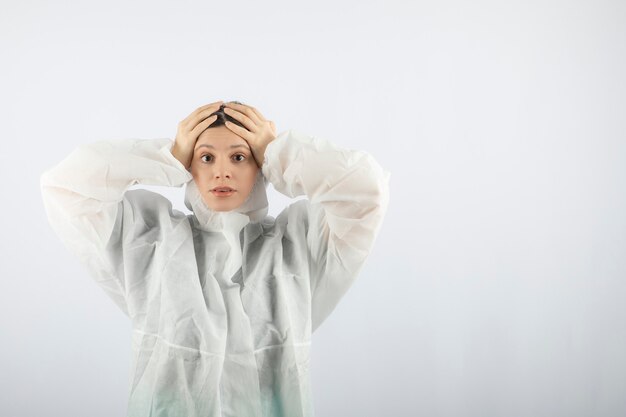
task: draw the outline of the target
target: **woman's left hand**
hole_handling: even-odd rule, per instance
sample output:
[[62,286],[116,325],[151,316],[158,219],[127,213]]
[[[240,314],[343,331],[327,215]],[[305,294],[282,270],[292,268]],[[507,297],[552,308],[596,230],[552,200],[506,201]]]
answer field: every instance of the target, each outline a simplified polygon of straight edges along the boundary
[[254,158],[260,168],[262,168],[265,150],[268,144],[276,138],[276,132],[275,125],[272,121],[266,120],[262,114],[256,109],[250,106],[229,102],[224,102],[224,112],[244,125],[247,130],[231,122],[226,121],[226,127],[244,139],[249,144]]

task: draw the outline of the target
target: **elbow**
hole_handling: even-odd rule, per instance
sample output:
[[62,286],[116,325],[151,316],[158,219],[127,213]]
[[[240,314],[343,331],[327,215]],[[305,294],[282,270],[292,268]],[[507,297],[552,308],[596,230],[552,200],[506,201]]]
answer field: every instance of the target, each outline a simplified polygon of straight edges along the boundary
[[388,209],[389,201],[389,187],[385,184],[378,184],[378,187],[372,188],[372,192],[370,200],[369,209],[365,215],[365,216],[373,218],[382,219],[385,215]]
[[39,181],[40,190],[42,194],[45,194],[46,188],[50,183],[50,172],[51,171],[47,170],[40,174]]
[[[384,214],[387,210],[389,203],[389,187],[388,180],[384,180],[386,181],[380,183],[377,189],[376,200],[375,198],[376,204],[377,209],[378,207],[378,211]],[[389,174],[387,174],[386,178],[389,178]]]
[[384,214],[386,211],[389,204],[390,188],[390,181],[391,173],[383,168],[372,156],[368,154],[366,160],[365,168],[364,172],[369,173],[366,175],[368,186],[368,193],[373,210]]

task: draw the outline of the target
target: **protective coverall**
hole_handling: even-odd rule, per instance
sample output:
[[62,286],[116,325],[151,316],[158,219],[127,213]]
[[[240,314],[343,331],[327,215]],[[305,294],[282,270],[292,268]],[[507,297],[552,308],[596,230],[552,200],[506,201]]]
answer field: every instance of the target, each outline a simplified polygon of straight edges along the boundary
[[[80,146],[62,161],[41,175],[41,193],[50,225],[66,247],[78,257],[101,288],[131,320],[132,330],[128,417],[241,417],[314,416],[309,366],[312,333],[327,318],[356,278],[374,243],[389,203],[389,174],[366,152],[341,148],[327,140],[290,130],[280,133],[266,148],[264,162],[248,199],[234,211],[214,212],[205,205],[190,172],[170,152],[174,142],[169,139],[103,140]],[[172,208],[171,202],[160,194],[142,189],[127,190],[136,184],[180,187],[186,183],[185,204],[193,213],[188,215]],[[275,219],[268,215],[267,182],[289,197],[308,196],[289,205]]]

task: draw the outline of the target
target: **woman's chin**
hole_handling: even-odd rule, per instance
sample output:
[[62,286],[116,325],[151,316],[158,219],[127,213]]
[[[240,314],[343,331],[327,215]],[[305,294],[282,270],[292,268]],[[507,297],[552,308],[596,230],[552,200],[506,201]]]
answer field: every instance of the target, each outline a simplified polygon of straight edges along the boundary
[[218,212],[226,212],[231,211],[238,207],[238,204],[233,204],[232,200],[231,202],[223,201],[225,202],[217,202],[213,201],[207,202],[205,201],[206,205],[213,211]]

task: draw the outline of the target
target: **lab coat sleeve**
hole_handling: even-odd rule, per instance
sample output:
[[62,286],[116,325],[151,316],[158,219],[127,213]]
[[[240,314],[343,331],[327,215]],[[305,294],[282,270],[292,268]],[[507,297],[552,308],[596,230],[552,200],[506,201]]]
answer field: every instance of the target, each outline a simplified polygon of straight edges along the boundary
[[383,169],[371,155],[363,151],[342,148],[323,138],[310,136],[294,130],[288,130],[277,136],[266,148],[262,170],[264,175],[277,191],[290,197],[306,195],[308,200],[307,204],[291,204],[288,209],[305,211],[302,222],[297,229],[303,231],[307,243],[310,277],[312,332],[316,329],[333,310],[356,278],[372,248],[379,231],[389,203],[389,186],[390,172]]
[[123,261],[124,255],[123,242],[131,241],[140,228],[129,226],[135,222],[145,226],[141,211],[156,204],[139,203],[142,199],[129,197],[136,192],[151,193],[153,203],[161,202],[157,198],[169,201],[161,195],[143,190],[126,190],[136,184],[180,187],[192,178],[191,173],[171,154],[172,140],[164,139],[131,139],[103,140],[79,146],[57,165],[43,172],[40,178],[40,186],[44,205],[49,222],[53,230],[64,244],[88,269],[97,283],[126,315],[130,317],[127,296],[129,289],[124,274]]

